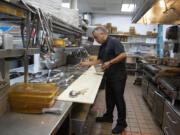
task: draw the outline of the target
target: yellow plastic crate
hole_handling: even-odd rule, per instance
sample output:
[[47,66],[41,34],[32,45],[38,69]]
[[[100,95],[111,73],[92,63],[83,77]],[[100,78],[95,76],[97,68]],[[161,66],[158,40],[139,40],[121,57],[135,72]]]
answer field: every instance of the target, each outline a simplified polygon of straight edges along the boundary
[[54,44],[53,45],[53,46],[58,47],[65,47],[65,45],[66,41],[62,39],[53,39]]
[[[28,111],[32,113],[34,111],[29,111],[29,110],[42,110],[42,108],[46,108],[50,107],[54,104],[56,96],[57,96],[59,87],[57,87],[55,83],[26,83],[28,84],[22,83],[17,83],[15,84],[9,88],[8,93],[8,98],[12,111],[19,112],[27,113]],[[20,111],[17,111],[18,110]],[[24,110],[26,111],[23,111]]]
[[8,92],[9,96],[20,96],[22,95],[30,97],[34,97],[41,96],[39,97],[47,96],[45,97],[51,96],[57,92],[58,90],[58,88],[55,83],[17,83],[13,85],[9,88]]
[[55,102],[55,100],[52,101],[48,103],[29,103],[15,102],[16,103],[10,102],[12,108],[23,109],[38,109],[45,108],[49,108],[53,106]]

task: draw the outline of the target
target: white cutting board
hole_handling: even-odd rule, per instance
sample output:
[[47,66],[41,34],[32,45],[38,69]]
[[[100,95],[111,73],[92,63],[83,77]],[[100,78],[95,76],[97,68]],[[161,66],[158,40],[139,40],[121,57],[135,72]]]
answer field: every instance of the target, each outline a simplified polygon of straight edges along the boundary
[[[57,97],[57,100],[63,101],[74,102],[90,104],[93,104],[97,94],[99,87],[100,86],[103,75],[104,74],[97,74],[95,69],[94,66],[92,66],[76,80],[62,93]],[[81,94],[76,97],[73,97],[73,98],[69,96],[70,91],[74,90],[77,91],[81,90],[83,89],[87,89],[86,93],[84,93],[84,95]]]

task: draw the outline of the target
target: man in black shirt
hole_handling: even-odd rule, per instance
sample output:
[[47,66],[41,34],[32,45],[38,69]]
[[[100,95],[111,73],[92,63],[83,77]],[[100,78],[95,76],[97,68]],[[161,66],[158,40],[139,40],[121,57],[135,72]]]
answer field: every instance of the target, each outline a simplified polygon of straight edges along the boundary
[[125,53],[123,45],[116,39],[109,36],[107,34],[105,29],[101,27],[98,27],[94,29],[93,33],[94,37],[98,43],[102,44],[99,51],[98,58],[98,60],[81,62],[78,66],[88,66],[103,63],[102,69],[104,70],[104,75],[106,79],[106,113],[101,117],[97,117],[96,120],[98,122],[107,122],[112,123],[113,121],[113,112],[115,105],[116,105],[118,113],[117,125],[116,126],[112,131],[114,134],[123,132],[126,127],[127,127],[126,118],[126,107],[124,99],[124,93],[125,85],[127,77],[126,72],[126,53]]

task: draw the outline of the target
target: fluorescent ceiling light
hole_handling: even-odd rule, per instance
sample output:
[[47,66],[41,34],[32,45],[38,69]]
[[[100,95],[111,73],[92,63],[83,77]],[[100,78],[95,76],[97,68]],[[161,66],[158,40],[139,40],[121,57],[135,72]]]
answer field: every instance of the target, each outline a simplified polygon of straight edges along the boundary
[[63,1],[62,6],[62,7],[69,8],[70,8],[70,3],[64,3]]
[[121,11],[124,12],[130,12],[134,11],[135,5],[133,4],[122,4],[122,6]]

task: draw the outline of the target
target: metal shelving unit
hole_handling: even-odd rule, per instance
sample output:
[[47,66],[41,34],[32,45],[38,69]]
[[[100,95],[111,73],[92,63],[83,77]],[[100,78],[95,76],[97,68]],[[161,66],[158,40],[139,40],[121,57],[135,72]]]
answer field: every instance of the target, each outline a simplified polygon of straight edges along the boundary
[[[4,0],[0,1],[0,14],[3,14],[3,17],[0,18],[1,21],[6,21],[11,22],[17,24],[21,24],[23,19],[24,20],[27,17],[26,14],[32,11],[30,11],[20,2],[16,0],[10,0],[9,2]],[[65,34],[82,35],[83,33],[83,31],[82,30],[78,28],[61,21],[56,21],[56,19],[53,19],[52,25],[54,34],[55,33]],[[32,14],[34,14],[33,12]]]
[[[0,49],[0,58],[4,58],[15,57],[23,56],[25,53],[26,49]],[[28,49],[28,50],[27,54],[30,55],[36,54],[40,53],[40,49],[38,48],[32,48]]]
[[[149,48],[151,50],[156,49],[157,43],[155,43],[155,41],[157,38],[157,36],[141,35],[131,35],[115,34],[108,34],[111,36],[116,38],[121,41],[125,41],[126,42],[121,42],[124,46],[127,52],[129,51],[131,47],[135,49],[138,48]],[[132,74],[136,76],[136,78],[135,85],[140,79],[140,77],[139,72],[141,72],[138,67],[138,65],[140,65],[137,60],[138,59],[141,57],[140,54],[137,56],[135,55],[137,54],[133,54],[133,56],[127,56],[128,58],[130,57],[134,57],[134,61],[132,63],[128,63],[128,61],[126,64],[128,73],[131,74]],[[146,55],[146,53],[142,51],[145,51],[143,50],[142,49],[141,55]]]
[[145,45],[156,45],[156,43],[150,43],[138,42],[121,42],[122,44],[127,45],[140,45],[138,44]]
[[73,26],[71,26],[67,24],[57,22],[53,22],[53,32],[61,34],[67,34],[82,35],[83,34],[82,30]]
[[108,34],[111,36],[118,36],[131,37],[140,37],[153,38],[157,38],[157,36],[143,35],[131,35],[117,34]]
[[[145,39],[153,39],[153,40],[157,38],[157,36],[142,35],[137,36],[139,35],[130,35],[116,34],[110,34],[108,35],[116,38],[121,38],[119,39],[120,41],[122,37],[123,39],[126,38],[127,42],[121,42],[122,44],[127,45],[145,45],[149,46],[151,45],[155,45],[158,43],[149,43],[144,40],[142,41],[140,41],[139,40],[140,38]],[[139,41],[127,41],[129,40],[132,40],[134,38],[137,40]]]
[[[80,36],[84,33],[83,32],[82,30],[76,27],[70,25],[60,20],[55,19],[57,18],[51,17],[53,18],[51,22],[50,21],[45,19],[48,22],[43,22],[40,18],[40,14],[44,17],[42,13],[39,13],[32,11],[33,7],[30,8],[19,1],[17,0],[13,0],[5,1],[7,0],[4,0],[0,1],[0,12],[1,18],[0,16],[0,21],[5,22],[11,23],[13,24],[20,25],[21,30],[22,42],[25,49],[6,50],[1,50],[0,53],[0,58],[22,56],[23,54],[25,58],[24,62],[25,68],[25,83],[27,80],[27,75],[28,69],[27,71],[28,66],[27,55],[31,55],[36,53],[40,53],[44,54],[46,53],[53,52],[52,42],[52,34],[54,33],[66,35]],[[40,35],[42,29],[45,36],[44,37],[40,37]],[[35,29],[35,37],[32,36],[32,30]],[[24,28],[26,28],[26,33],[22,33],[24,32]],[[46,50],[47,49],[49,49],[44,51],[44,46]],[[34,40],[36,41],[34,45]],[[39,43],[42,41],[44,43]],[[6,54],[9,53],[10,55]],[[43,30],[46,29],[46,31]],[[46,46],[44,45],[47,44]]]
[[[0,3],[0,21],[21,26],[21,32],[23,31],[26,26],[26,31],[25,33],[21,33],[22,39],[23,39],[24,36],[24,40],[22,40],[23,44],[24,48],[18,49],[0,49],[0,72],[2,75],[4,83],[5,82],[9,82],[9,63],[6,58],[10,58],[9,60],[14,57],[20,57],[18,58],[24,57],[24,81],[27,82],[28,78],[28,55],[32,55],[38,53],[42,53],[42,48],[41,44],[37,40],[36,44],[32,44],[32,30],[34,23],[37,30],[36,37],[35,39],[39,39],[39,34],[38,32],[43,29],[43,28],[38,21],[39,21],[38,15],[36,13],[32,12],[18,0],[1,0]],[[9,123],[11,132],[8,132],[9,135],[16,134],[24,134],[24,133],[20,131],[23,130],[23,126],[32,127],[34,131],[30,130],[27,130],[27,134],[39,133],[40,134],[55,134],[59,129],[59,128],[63,123],[65,120],[65,125],[71,129],[70,122],[71,121],[70,112],[72,107],[72,103],[58,102],[57,103],[56,101],[55,108],[57,104],[57,107],[63,106],[60,104],[64,104],[62,110],[63,110],[61,115],[57,116],[53,115],[52,117],[49,115],[42,115],[42,118],[38,115],[26,115],[10,112],[7,113],[1,118],[0,125],[4,130],[1,132],[6,133],[8,129],[6,127],[8,126],[3,122],[7,120],[7,125]],[[84,32],[80,29],[70,25],[64,22],[58,21],[55,19],[53,19],[51,27],[49,29],[51,33],[54,33],[66,35],[81,36]],[[39,124],[36,120],[40,121],[44,121],[47,123],[45,123],[43,128],[36,126]],[[15,118],[18,121],[17,124],[13,124],[12,120]],[[22,121],[17,119],[21,118],[22,117],[25,119]],[[63,133],[66,134],[72,134],[68,130],[68,133]],[[33,17],[36,17],[35,20],[34,22]],[[48,121],[46,122],[47,119],[49,119],[50,123]],[[67,129],[62,129],[65,130]]]

